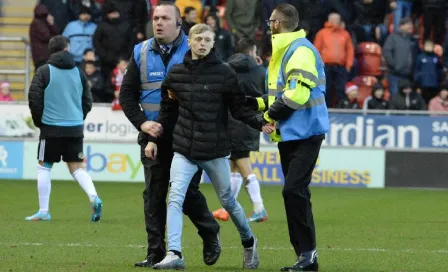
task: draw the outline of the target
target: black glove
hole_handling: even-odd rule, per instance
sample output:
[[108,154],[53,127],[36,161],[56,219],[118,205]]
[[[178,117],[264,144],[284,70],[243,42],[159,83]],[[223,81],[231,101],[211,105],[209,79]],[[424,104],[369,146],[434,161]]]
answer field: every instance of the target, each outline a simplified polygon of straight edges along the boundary
[[258,109],[258,102],[256,98],[255,97],[251,97],[247,96],[246,99],[245,107],[247,107],[252,110],[255,111],[259,110]]

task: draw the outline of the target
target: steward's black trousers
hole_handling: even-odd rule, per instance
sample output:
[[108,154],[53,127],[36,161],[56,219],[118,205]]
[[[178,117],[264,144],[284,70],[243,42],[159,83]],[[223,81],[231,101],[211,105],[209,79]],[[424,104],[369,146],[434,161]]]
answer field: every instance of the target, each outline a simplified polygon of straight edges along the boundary
[[300,140],[281,142],[278,145],[281,161],[282,170],[285,177],[285,183],[282,191],[287,218],[290,241],[293,246],[297,256],[304,252],[310,251],[316,248],[316,241],[315,228],[312,210],[311,195],[309,188],[313,171],[315,167],[324,135],[319,135],[304,140]]
[[[165,232],[167,209],[166,200],[169,186],[171,161],[173,157],[172,145],[172,141],[166,141],[158,144],[157,160],[151,160],[146,157],[144,151],[147,141],[142,140],[139,136],[139,143],[141,147],[141,160],[144,168],[145,182],[145,188],[143,193],[144,205],[145,221],[148,238],[148,259],[158,263],[166,256],[165,237]],[[201,238],[206,241],[217,235],[220,227],[209,210],[204,196],[199,190],[199,186],[203,169],[200,169],[193,178],[189,186],[183,206],[183,211],[190,219],[196,227]]]

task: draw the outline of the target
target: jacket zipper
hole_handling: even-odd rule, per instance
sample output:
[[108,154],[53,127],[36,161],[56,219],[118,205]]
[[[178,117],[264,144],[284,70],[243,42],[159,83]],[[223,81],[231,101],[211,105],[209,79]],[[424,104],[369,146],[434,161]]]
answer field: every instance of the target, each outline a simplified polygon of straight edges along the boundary
[[193,141],[195,126],[195,121],[193,109],[193,102],[194,88],[196,80],[196,76],[194,73],[194,69],[192,72],[193,82],[191,90],[190,104],[190,108],[192,116],[192,131],[190,139],[190,144],[189,153],[188,153],[190,158],[192,157],[192,153]]

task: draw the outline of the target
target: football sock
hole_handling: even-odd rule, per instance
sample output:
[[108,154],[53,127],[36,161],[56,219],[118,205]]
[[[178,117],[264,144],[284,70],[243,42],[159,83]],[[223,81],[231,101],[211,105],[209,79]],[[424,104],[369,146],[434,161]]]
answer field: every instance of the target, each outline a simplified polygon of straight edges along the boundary
[[242,242],[243,247],[245,248],[249,248],[253,247],[254,243],[254,237],[252,236],[249,240],[243,241]]
[[97,193],[94,185],[90,176],[84,169],[81,168],[73,172],[73,176],[76,181],[78,181],[79,184],[88,196],[91,203],[92,202],[93,202],[97,196]]
[[181,259],[182,259],[182,255],[181,252],[174,250],[169,250],[172,252],[176,255]]
[[51,168],[47,168],[40,165],[38,165],[37,168],[37,183],[39,199],[39,212],[43,214],[47,214],[49,210],[49,204],[51,189]]
[[264,209],[263,202],[261,196],[260,187],[259,182],[255,174],[250,174],[245,180],[245,187],[253,204],[254,204],[254,211],[255,213],[259,213]]

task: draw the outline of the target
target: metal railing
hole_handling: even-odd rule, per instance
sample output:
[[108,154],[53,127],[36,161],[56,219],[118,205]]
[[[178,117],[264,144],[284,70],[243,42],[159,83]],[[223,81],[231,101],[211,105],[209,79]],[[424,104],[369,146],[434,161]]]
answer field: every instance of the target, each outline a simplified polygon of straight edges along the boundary
[[1,70],[0,68],[0,74],[9,75],[24,75],[25,77],[25,84],[24,97],[26,101],[28,97],[28,92],[30,84],[30,73],[31,75],[30,66],[31,57],[30,48],[30,44],[28,40],[26,38],[22,37],[0,37],[0,42],[19,42],[24,43],[25,47],[25,66],[23,70],[15,70],[7,69]]

